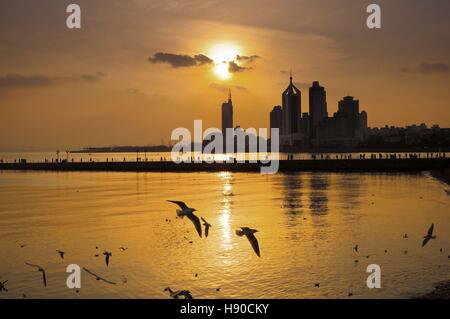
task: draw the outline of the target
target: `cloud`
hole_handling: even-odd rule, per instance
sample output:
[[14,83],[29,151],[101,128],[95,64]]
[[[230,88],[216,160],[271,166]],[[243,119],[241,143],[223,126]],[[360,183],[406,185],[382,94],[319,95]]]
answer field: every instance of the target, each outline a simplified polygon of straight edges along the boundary
[[0,76],[0,88],[10,88],[33,87],[41,87],[55,85],[64,82],[87,82],[91,83],[100,81],[106,74],[99,72],[95,74],[84,74],[77,76],[58,76],[34,75],[8,74]]
[[446,73],[450,71],[450,68],[448,64],[440,62],[434,63],[430,63],[424,62],[419,65],[418,70],[420,72],[428,74],[435,73]]
[[410,71],[410,69],[406,67],[402,67],[401,69],[400,67],[400,72],[405,73],[409,73]]
[[31,87],[46,86],[54,84],[54,80],[45,76],[37,75],[28,76],[16,74],[8,74],[6,75],[0,76],[0,87],[4,88],[27,87]]
[[256,59],[260,59],[261,57],[257,55],[245,56],[237,55],[236,58],[237,61],[246,61],[250,63],[253,63]]
[[[79,80],[87,82],[99,82],[102,78],[106,76],[106,74],[102,72],[98,72],[98,73],[92,75],[90,74],[84,74],[79,77]],[[74,79],[75,80],[77,80],[76,76]]]
[[212,83],[208,86],[210,86],[210,88],[214,89],[220,92],[228,92],[229,89],[233,89],[241,91],[246,91],[248,90],[246,87],[237,85],[228,86],[226,85],[216,83]]
[[232,61],[229,61],[228,64],[229,64],[228,71],[231,73],[235,73],[242,72],[250,70],[252,70],[252,67],[239,66],[236,62]]
[[207,56],[203,54],[198,54],[193,56],[181,54],[166,53],[162,52],[154,53],[154,56],[149,58],[150,63],[166,63],[170,65],[174,68],[185,67],[191,67],[204,65],[213,63],[213,60]]

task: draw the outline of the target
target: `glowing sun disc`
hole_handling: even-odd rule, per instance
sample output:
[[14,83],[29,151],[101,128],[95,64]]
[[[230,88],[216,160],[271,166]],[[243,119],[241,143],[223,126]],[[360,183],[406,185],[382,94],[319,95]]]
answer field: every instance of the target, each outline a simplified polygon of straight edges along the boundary
[[210,56],[214,62],[214,74],[221,79],[225,80],[230,78],[231,74],[229,71],[229,62],[236,60],[237,55],[239,55],[239,50],[236,46],[229,44],[216,44],[211,48],[209,57]]

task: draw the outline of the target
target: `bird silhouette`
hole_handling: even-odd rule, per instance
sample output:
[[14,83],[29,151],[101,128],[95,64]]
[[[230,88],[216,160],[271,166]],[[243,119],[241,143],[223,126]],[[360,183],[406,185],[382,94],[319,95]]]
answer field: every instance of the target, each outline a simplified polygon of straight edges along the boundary
[[358,245],[355,245],[354,248],[353,248],[355,252],[358,252]]
[[60,255],[61,259],[64,259],[64,256],[65,252],[60,250],[56,250],[56,252]]
[[46,275],[45,269],[42,267],[41,266],[28,263],[24,263],[27,265],[31,267],[33,267],[37,269],[38,271],[42,273],[42,277],[44,286],[45,287],[47,286]]
[[118,248],[122,250],[122,252],[123,252],[127,250],[129,248],[125,247],[120,247]]
[[193,298],[189,290],[174,291],[169,287],[168,287],[164,289],[164,291],[168,291],[170,295],[171,298],[176,299],[193,299]]
[[315,286],[317,288],[321,287],[320,286],[320,283],[315,283],[314,287]]
[[193,212],[197,210],[193,208],[189,208],[184,202],[180,201],[177,201],[169,200],[167,201],[177,205],[182,209],[180,210],[176,210],[177,216],[181,218],[185,217],[186,216],[194,225],[196,230],[200,237],[202,237],[202,232],[200,220]]
[[240,238],[241,237],[245,235],[251,244],[252,247],[257,256],[260,257],[260,250],[258,242],[254,234],[254,233],[258,232],[258,230],[249,228],[250,227],[241,227],[241,230],[236,230],[236,236],[237,234]]
[[203,222],[203,224],[205,228],[205,237],[208,237],[209,232],[209,228],[213,226],[207,222],[202,216],[201,219]]
[[116,285],[116,283],[105,279],[94,273],[88,269],[84,267],[83,266],[83,270],[84,270],[91,275],[95,277],[97,281],[103,281],[109,284]]
[[8,292],[8,290],[5,286],[5,284],[9,281],[7,280],[0,282],[0,292],[4,291],[7,292]]
[[430,239],[435,239],[436,237],[437,236],[433,236],[434,224],[432,224],[428,230],[427,234],[426,235],[425,237],[424,235],[424,239],[422,243],[422,247],[423,247],[427,244]]
[[105,261],[107,268],[109,265],[109,260],[112,255],[112,253],[107,251],[104,251],[103,254],[105,257]]

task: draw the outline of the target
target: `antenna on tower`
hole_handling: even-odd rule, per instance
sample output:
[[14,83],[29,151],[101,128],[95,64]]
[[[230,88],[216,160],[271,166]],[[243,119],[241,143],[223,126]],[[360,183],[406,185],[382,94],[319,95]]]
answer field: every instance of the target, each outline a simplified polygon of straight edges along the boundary
[[290,70],[290,84],[292,84],[293,77],[292,74],[292,67]]
[[231,88],[229,88],[228,96],[228,100],[231,101],[232,97],[231,92]]

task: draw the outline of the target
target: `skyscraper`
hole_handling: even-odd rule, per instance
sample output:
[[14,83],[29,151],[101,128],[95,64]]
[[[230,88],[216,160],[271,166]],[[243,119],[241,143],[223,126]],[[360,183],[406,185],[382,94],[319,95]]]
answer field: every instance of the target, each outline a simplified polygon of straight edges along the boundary
[[270,129],[274,128],[278,128],[280,133],[281,133],[282,125],[282,110],[281,106],[275,106],[271,112],[270,113]]
[[345,125],[345,135],[354,137],[359,127],[359,100],[355,100],[352,96],[345,96],[342,100],[338,102],[338,110],[334,115],[339,118],[346,118]]
[[221,112],[222,110],[222,132],[223,136],[226,136],[226,129],[229,128],[233,129],[233,108],[231,94],[231,90],[229,90],[229,94],[227,102],[222,103]]
[[316,132],[319,125],[321,121],[328,117],[327,109],[326,94],[324,87],[320,86],[318,81],[314,81],[312,85],[309,89],[309,106],[310,128],[310,138],[313,139],[316,137]]
[[290,79],[290,83],[282,95],[282,134],[284,138],[290,145],[294,144],[296,140],[301,140],[300,134],[301,104],[301,92],[293,83],[292,73]]

